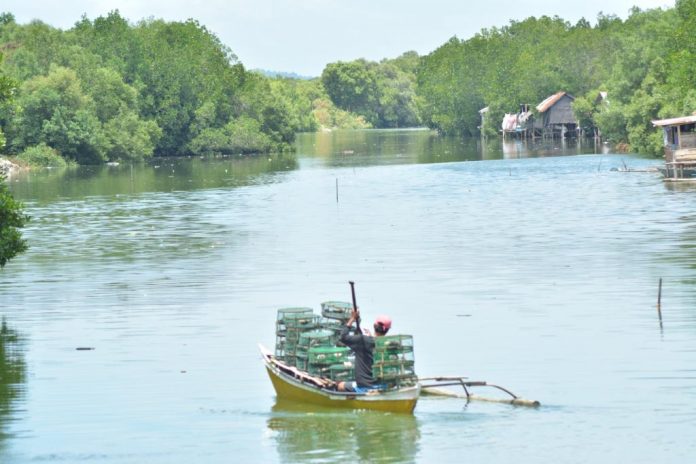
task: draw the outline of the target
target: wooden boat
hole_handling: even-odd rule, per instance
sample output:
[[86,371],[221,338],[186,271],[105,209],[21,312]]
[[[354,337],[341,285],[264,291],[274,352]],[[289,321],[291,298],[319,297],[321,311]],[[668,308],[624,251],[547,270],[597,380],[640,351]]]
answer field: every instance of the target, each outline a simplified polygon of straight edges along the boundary
[[367,393],[340,392],[333,389],[335,383],[329,380],[313,376],[293,366],[288,365],[279,360],[263,346],[259,346],[266,369],[279,399],[289,400],[323,406],[351,409],[359,409],[411,414],[415,407],[421,391],[420,385],[385,391],[371,391]]

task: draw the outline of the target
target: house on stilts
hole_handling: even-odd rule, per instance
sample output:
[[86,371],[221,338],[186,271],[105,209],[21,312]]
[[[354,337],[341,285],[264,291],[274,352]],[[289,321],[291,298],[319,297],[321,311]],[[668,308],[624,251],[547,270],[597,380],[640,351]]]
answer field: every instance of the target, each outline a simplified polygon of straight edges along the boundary
[[548,97],[536,106],[537,115],[534,121],[532,132],[532,137],[555,138],[561,138],[576,137],[578,130],[578,124],[573,111],[572,104],[576,98],[562,90]]
[[696,112],[693,115],[668,119],[658,120],[653,120],[652,123],[655,127],[662,127],[664,135],[664,149],[665,165],[661,170],[664,175],[666,180],[687,180],[696,181]]
[[576,137],[578,133],[578,123],[573,111],[572,104],[575,98],[566,92],[562,91],[548,97],[535,107],[536,112],[531,111],[529,105],[522,104],[518,113],[505,113],[501,126],[503,137],[510,136],[522,138],[561,138]]

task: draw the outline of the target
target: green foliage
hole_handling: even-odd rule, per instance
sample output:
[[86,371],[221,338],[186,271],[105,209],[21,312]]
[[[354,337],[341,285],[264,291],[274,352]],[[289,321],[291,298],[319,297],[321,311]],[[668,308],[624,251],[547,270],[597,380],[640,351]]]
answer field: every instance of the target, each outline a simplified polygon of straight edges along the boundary
[[272,96],[271,103],[276,102],[282,104],[287,113],[289,126],[297,132],[304,132],[337,128],[344,129],[362,129],[372,127],[362,116],[337,108],[328,96],[320,79],[303,80],[282,78],[276,78],[269,81]]
[[162,131],[155,121],[144,121],[133,111],[124,110],[103,124],[103,133],[106,140],[105,149],[105,157],[110,161],[120,160],[124,161],[133,160],[141,160],[152,156],[155,148],[162,135]]
[[605,97],[607,93],[600,90],[594,90],[585,95],[576,97],[572,105],[579,127],[588,133],[592,134],[597,125],[597,120],[598,114],[606,110],[609,104]]
[[580,127],[584,129],[588,129],[594,127],[594,115],[597,110],[596,105],[591,96],[582,96],[576,98],[573,102],[572,106],[573,106],[574,113]]
[[404,72],[396,65],[389,63],[382,63],[378,69],[379,85],[378,110],[380,127],[413,127],[419,124],[415,99],[415,75]]
[[335,128],[344,129],[365,129],[373,127],[361,116],[356,116],[355,114],[339,109],[327,98],[317,98],[313,103],[313,108],[312,113],[317,122],[322,129],[331,129]]
[[314,100],[324,95],[319,79],[307,80],[280,78],[276,78],[269,81],[272,96],[275,101],[282,102],[288,114],[288,121],[290,126],[297,132],[308,132],[315,131],[319,128],[319,124],[312,114]]
[[23,211],[23,205],[13,198],[2,177],[0,175],[0,268],[4,267],[7,262],[18,254],[27,250],[27,243],[22,237],[20,230],[30,218]]
[[[271,78],[247,71],[228,47],[197,21],[172,22],[150,19],[131,24],[117,10],[92,20],[84,17],[66,32],[37,21],[19,26],[11,14],[0,15],[0,49],[6,55],[0,73],[0,146],[7,137],[7,149],[15,154],[44,142],[66,158],[86,163],[215,152],[279,150],[291,148],[296,132],[338,127],[406,127],[424,124],[443,133],[466,135],[497,132],[504,113],[518,111],[520,104],[534,105],[561,89],[575,96],[575,112],[583,129],[599,128],[602,134],[617,143],[630,143],[635,151],[658,152],[659,143],[650,119],[688,114],[696,110],[696,0],[677,0],[674,8],[645,10],[633,8],[626,20],[600,13],[594,26],[582,17],[575,25],[558,17],[531,17],[499,28],[485,29],[465,41],[454,37],[424,58],[412,51],[377,63],[362,59],[328,64],[318,80]],[[487,126],[482,129],[479,109],[488,106]],[[598,88],[608,92],[608,102],[597,102]],[[14,107],[6,96],[19,88]]]
[[30,166],[43,167],[64,167],[68,164],[64,158],[60,156],[59,152],[44,143],[40,143],[39,145],[29,147],[17,156],[17,159]]
[[420,57],[417,52],[413,51],[409,51],[404,53],[398,57],[390,60],[382,60],[381,64],[387,63],[397,67],[403,72],[407,74],[412,75],[415,79],[415,75],[420,64]]
[[[696,84],[696,35],[692,32],[696,19],[696,0],[678,0],[675,9],[632,10],[627,21],[600,14],[594,27],[584,19],[573,25],[557,17],[529,18],[498,29],[485,30],[465,42],[454,38],[423,58],[417,72],[417,100],[423,122],[441,132],[471,135],[478,132],[480,107],[489,106],[488,119],[499,123],[504,112],[517,112],[520,104],[535,105],[553,93],[563,90],[577,97],[574,106],[580,125],[587,129],[597,126],[604,136],[617,143],[630,143],[633,150],[660,154],[660,136],[649,121],[658,117],[673,117],[696,110],[694,99]],[[599,101],[597,89],[608,91],[608,101]]]
[[424,122],[442,132],[472,135],[477,133],[480,122],[479,110],[485,106],[490,108],[487,118],[498,126],[505,112],[517,112],[520,104],[534,105],[561,89],[573,94],[582,94],[600,86],[612,57],[611,37],[594,33],[587,21],[580,21],[574,26],[557,17],[532,17],[520,22],[512,21],[509,26],[498,29],[485,30],[468,40],[462,41],[455,37],[430,54],[424,57],[417,73],[417,91],[419,104]]
[[192,141],[189,148],[191,152],[197,155],[236,154],[267,152],[274,147],[273,139],[261,131],[261,127],[258,121],[248,117],[241,117],[238,119],[230,122],[221,128],[206,128]]
[[[476,133],[480,120],[478,111],[487,104],[483,94],[485,90],[485,79],[482,73],[487,68],[480,63],[484,58],[475,51],[480,48],[481,38],[476,37],[465,43],[454,37],[434,52],[423,58],[417,77],[419,99],[418,100],[420,113],[426,125],[446,134],[454,134],[471,135]],[[495,101],[488,101],[494,113],[489,113],[489,117],[497,118]]]
[[677,17],[675,21],[676,26],[672,35],[673,39],[671,43],[670,52],[670,62],[672,65],[672,74],[671,78],[674,84],[680,88],[685,89],[691,89],[696,88],[696,35],[694,31],[694,24],[696,24],[696,0],[677,0],[675,6]]
[[122,77],[115,70],[108,68],[100,67],[83,73],[83,77],[80,78],[82,85],[91,98],[94,104],[95,113],[100,122],[104,123],[115,117],[120,115],[125,112],[129,113],[138,111],[138,92],[134,87],[129,85],[124,82]]
[[374,124],[378,118],[376,107],[378,103],[377,78],[375,71],[376,65],[363,59],[350,62],[340,62],[328,64],[323,71],[321,77],[322,83],[328,95],[336,106],[342,109],[362,115],[368,121]]
[[379,64],[361,59],[350,62],[340,62],[328,64],[322,73],[321,81],[329,98],[338,108],[361,116],[374,127],[412,127],[420,124],[415,97],[415,70],[418,65],[418,55],[413,52],[409,52],[393,60],[384,60]]
[[627,141],[627,124],[623,109],[617,102],[616,104],[612,104],[605,110],[596,114],[594,120],[597,126],[599,127],[604,138],[610,142],[619,143]]
[[[14,109],[14,96],[17,84],[14,80],[4,75],[0,71],[0,152],[5,148],[6,140],[3,129],[7,124],[10,116]],[[0,52],[0,63],[2,63],[2,55]]]
[[[155,155],[189,155],[192,147],[202,147],[201,141],[212,134],[229,136],[229,132],[244,127],[246,145],[254,150],[284,149],[290,147],[298,130],[315,130],[318,125],[312,113],[312,102],[323,94],[317,80],[312,86],[276,84],[269,79],[247,72],[234,55],[217,37],[196,21],[172,22],[150,19],[131,24],[115,10],[92,21],[84,16],[71,30],[64,32],[37,21],[21,26],[10,17],[0,26],[0,50],[7,50],[7,61],[2,65],[8,76],[21,81],[17,110],[0,123],[0,128],[6,127],[11,152],[18,153],[41,142],[55,149],[64,157],[82,163],[99,163],[111,160],[136,160]],[[247,119],[254,119],[257,125],[246,123]]]
[[22,85],[17,101],[22,110],[12,122],[11,127],[14,147],[18,150],[44,143],[56,149],[65,157],[81,163],[90,164],[98,163],[105,160],[104,142],[99,121],[94,110],[94,104],[91,98],[83,92],[81,84],[74,71],[66,68],[54,67],[47,76],[38,76],[27,81]]

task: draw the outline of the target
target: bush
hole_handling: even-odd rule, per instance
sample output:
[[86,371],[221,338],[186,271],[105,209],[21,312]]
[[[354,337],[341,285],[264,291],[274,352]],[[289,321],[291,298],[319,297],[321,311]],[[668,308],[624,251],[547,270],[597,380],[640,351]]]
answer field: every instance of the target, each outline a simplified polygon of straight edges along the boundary
[[197,155],[262,153],[270,151],[275,147],[270,137],[262,132],[258,121],[243,116],[229,123],[221,128],[211,128],[205,129],[196,137],[192,141],[189,146],[191,152]]
[[43,143],[30,147],[17,156],[17,159],[31,166],[42,167],[64,167],[68,164],[65,159],[61,157],[57,150]]
[[334,106],[330,100],[325,98],[319,98],[314,100],[312,113],[315,120],[319,127],[327,129],[364,129],[373,127],[369,123],[365,121],[364,117],[340,109]]
[[620,106],[615,104],[596,114],[595,121],[604,138],[612,142],[625,142],[628,138],[626,118]]
[[27,242],[23,239],[19,229],[24,227],[29,218],[24,212],[22,204],[14,199],[4,181],[4,176],[0,175],[0,268],[3,268],[7,262],[18,254],[27,250]]

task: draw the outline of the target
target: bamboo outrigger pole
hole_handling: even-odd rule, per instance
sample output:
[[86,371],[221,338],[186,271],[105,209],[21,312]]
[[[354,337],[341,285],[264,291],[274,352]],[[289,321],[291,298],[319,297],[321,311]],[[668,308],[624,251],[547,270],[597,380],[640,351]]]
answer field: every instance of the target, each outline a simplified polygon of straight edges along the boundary
[[[534,400],[530,400],[519,397],[507,389],[500,386],[488,383],[484,381],[471,381],[464,377],[430,377],[426,378],[418,378],[421,385],[422,393],[426,395],[443,396],[460,398],[464,398],[468,401],[479,401],[492,402],[516,405],[516,406],[539,407],[541,402]],[[473,387],[489,387],[497,389],[508,394],[512,398],[499,398],[485,397],[473,394],[468,390]],[[464,395],[459,394],[442,388],[448,386],[461,386],[464,391]],[[434,382],[424,384],[421,382]]]

